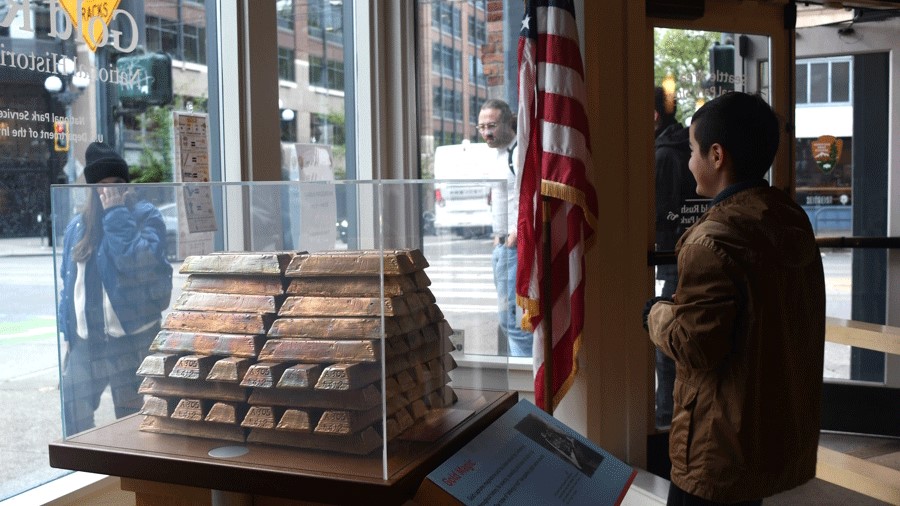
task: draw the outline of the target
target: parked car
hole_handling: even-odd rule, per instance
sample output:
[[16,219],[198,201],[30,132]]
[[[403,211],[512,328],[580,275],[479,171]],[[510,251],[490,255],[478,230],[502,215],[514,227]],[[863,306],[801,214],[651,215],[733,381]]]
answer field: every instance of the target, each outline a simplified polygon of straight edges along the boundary
[[463,142],[463,144],[441,146],[436,149],[434,163],[435,187],[433,225],[436,234],[449,233],[468,238],[489,236],[492,230],[491,193],[491,185],[486,179],[487,161],[491,155],[487,144]]

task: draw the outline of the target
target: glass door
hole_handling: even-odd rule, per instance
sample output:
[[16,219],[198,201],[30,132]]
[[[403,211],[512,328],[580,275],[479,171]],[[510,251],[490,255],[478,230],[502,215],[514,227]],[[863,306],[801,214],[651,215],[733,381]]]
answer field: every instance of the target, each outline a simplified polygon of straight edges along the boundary
[[[896,168],[888,163],[898,150],[889,133],[898,126],[896,99],[890,88],[891,72],[897,72],[891,56],[898,46],[895,35],[899,10],[892,6],[871,5],[867,8],[837,9],[814,5],[799,7],[796,36],[796,201],[806,209],[821,244],[827,284],[827,315],[837,323],[848,321],[897,326],[899,316],[895,303],[898,288],[896,283],[897,261],[897,223],[889,218],[896,215],[896,204],[888,196],[897,194]],[[823,428],[843,431],[897,436],[900,424],[888,399],[896,399],[900,376],[899,356],[846,343],[827,342],[826,347]]]

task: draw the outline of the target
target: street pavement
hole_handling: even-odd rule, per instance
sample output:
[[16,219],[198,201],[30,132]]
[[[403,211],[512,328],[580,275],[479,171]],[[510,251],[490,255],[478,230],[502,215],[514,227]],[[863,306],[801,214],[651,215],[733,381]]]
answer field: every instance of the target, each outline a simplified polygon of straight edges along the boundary
[[47,238],[28,237],[26,238],[8,238],[0,239],[0,257],[17,256],[47,256],[53,254],[53,246],[49,242]]
[[3,437],[0,441],[0,500],[60,476],[67,472],[49,467],[48,443],[61,438],[61,424],[58,382],[58,358],[52,289],[52,248],[46,238],[31,237],[26,238],[0,239],[0,262],[4,263],[3,277],[0,281],[0,370],[0,424],[3,428]]

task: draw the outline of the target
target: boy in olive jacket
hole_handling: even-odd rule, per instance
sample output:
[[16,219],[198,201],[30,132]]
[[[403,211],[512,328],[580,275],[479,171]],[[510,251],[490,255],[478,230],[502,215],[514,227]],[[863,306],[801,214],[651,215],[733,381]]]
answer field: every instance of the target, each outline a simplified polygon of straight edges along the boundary
[[645,309],[645,320],[652,343],[676,362],[674,413],[670,432],[671,483],[668,504],[759,504],[764,497],[795,487],[814,477],[818,443],[825,328],[825,293],[822,261],[809,220],[792,198],[763,179],[775,156],[779,141],[778,119],[760,97],[731,92],[708,102],[693,117],[690,128],[691,159],[688,165],[697,182],[697,194],[713,198],[710,208],[681,238],[676,247],[679,277],[676,292],[671,299],[652,298]]

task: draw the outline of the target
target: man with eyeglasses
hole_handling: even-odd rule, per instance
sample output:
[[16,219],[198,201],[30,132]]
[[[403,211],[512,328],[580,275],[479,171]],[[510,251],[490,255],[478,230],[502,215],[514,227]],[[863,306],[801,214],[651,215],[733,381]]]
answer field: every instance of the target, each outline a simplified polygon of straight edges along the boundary
[[490,178],[503,179],[507,182],[505,195],[500,184],[491,188],[494,247],[492,257],[494,280],[498,295],[499,326],[507,340],[509,356],[532,356],[532,334],[521,328],[521,314],[516,303],[517,244],[518,194],[517,172],[513,161],[517,159],[517,148],[515,127],[516,119],[507,103],[498,99],[489,99],[483,104],[479,113],[477,127],[481,136],[492,150],[487,173]]

